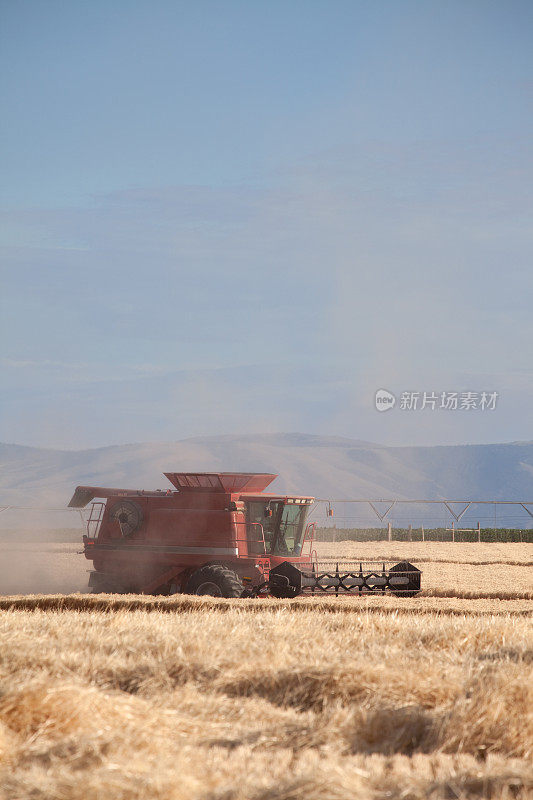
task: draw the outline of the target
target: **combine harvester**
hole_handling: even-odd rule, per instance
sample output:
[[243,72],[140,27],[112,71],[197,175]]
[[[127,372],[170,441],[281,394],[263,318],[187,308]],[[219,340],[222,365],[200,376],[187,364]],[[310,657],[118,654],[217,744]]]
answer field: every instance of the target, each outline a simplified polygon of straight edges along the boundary
[[88,585],[93,592],[134,593],[169,595],[179,592],[224,597],[271,596],[288,599],[304,593],[386,593],[407,597],[417,595],[421,584],[421,571],[406,561],[391,566],[381,562],[319,562],[314,547],[315,524],[307,522],[308,512],[315,498],[263,493],[277,476],[273,474],[245,473],[181,473],[164,473],[176,489],[149,491],[78,486],[69,504],[73,508],[83,508],[93,500],[87,524],[87,535],[83,536],[85,557],[93,562]]

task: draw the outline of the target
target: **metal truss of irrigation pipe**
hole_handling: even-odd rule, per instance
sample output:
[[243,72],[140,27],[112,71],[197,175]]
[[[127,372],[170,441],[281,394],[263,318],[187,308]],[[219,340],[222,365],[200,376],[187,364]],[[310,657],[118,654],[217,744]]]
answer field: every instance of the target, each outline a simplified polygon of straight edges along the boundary
[[[533,520],[533,511],[527,506],[533,506],[533,501],[487,500],[428,500],[376,499],[361,498],[355,499],[335,499],[329,500],[317,498],[310,515],[322,504],[326,504],[327,516],[333,516],[333,505],[343,503],[359,503],[367,504],[373,511],[380,521],[384,522],[393,508],[400,504],[407,505],[439,505],[447,510],[458,523],[466,512],[474,505],[490,505],[494,506],[507,505],[520,506]],[[81,509],[71,509],[64,507],[45,507],[6,505],[0,507],[0,513],[8,510],[53,511],[57,512],[71,511],[78,512],[83,523],[85,520]],[[384,511],[379,511],[379,505],[386,506]],[[454,510],[453,506],[459,506],[460,510]]]
[[[458,523],[466,512],[474,505],[489,505],[493,506],[506,505],[520,506],[533,520],[533,510],[527,506],[533,506],[533,501],[487,500],[425,500],[371,499],[366,498],[354,499],[335,499],[329,500],[316,498],[316,507],[310,512],[310,516],[320,503],[326,504],[327,516],[333,516],[333,504],[348,503],[360,503],[367,504],[373,511],[380,521],[384,522],[393,508],[400,504],[439,505],[447,510]],[[385,511],[380,511],[379,506],[386,506]],[[454,506],[459,508],[454,510]]]

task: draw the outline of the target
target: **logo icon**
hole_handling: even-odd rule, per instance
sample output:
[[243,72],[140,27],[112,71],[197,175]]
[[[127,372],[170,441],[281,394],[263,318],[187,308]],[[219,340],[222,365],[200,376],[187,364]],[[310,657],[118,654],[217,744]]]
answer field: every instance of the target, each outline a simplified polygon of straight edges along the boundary
[[378,411],[385,411],[389,410],[393,408],[396,402],[395,396],[390,392],[384,389],[378,389],[375,394],[375,406]]

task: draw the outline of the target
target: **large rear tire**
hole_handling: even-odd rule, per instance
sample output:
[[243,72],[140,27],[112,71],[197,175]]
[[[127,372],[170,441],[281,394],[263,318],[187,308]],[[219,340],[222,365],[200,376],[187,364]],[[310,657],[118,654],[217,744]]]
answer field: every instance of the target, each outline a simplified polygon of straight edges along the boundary
[[221,564],[209,564],[195,571],[190,577],[186,585],[184,590],[186,594],[207,595],[228,598],[242,597],[244,592],[244,586],[237,574],[230,568]]

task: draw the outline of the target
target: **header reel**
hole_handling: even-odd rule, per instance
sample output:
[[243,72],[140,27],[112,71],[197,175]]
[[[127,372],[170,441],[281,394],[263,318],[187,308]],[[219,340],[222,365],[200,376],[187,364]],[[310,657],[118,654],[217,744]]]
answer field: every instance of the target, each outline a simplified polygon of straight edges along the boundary
[[286,561],[269,571],[269,580],[261,588],[267,589],[270,594],[277,598],[292,598],[301,594],[334,593],[337,597],[340,592],[354,594],[383,594],[388,590],[391,594],[401,597],[414,597],[421,589],[421,571],[409,562],[404,561],[387,568],[385,562],[380,565],[376,562],[354,564],[350,562],[345,563],[339,562],[327,564],[313,564],[310,571],[301,570],[291,563]]

